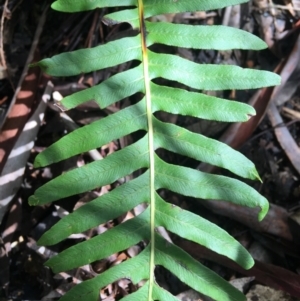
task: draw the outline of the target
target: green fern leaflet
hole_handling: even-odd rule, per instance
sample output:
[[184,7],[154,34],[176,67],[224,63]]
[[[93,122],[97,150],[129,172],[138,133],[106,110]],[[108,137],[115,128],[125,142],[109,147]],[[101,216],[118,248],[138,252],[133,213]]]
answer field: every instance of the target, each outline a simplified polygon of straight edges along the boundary
[[[160,226],[184,238],[206,247],[233,260],[246,269],[252,268],[253,260],[247,251],[224,230],[196,215],[165,202],[157,192],[158,189],[165,189],[191,197],[224,201],[250,207],[260,207],[259,221],[267,214],[268,201],[253,189],[240,181],[227,177],[205,173],[185,167],[170,164],[162,160],[155,151],[160,148],[226,169],[241,177],[257,180],[259,176],[252,162],[228,146],[199,134],[193,133],[177,125],[160,121],[153,114],[158,111],[191,116],[211,120],[234,122],[246,121],[256,113],[253,108],[245,104],[201,94],[200,90],[249,89],[278,85],[280,77],[270,72],[246,69],[228,65],[202,65],[174,55],[150,51],[149,46],[159,43],[172,46],[203,49],[227,50],[232,48],[259,50],[267,47],[264,42],[247,32],[222,26],[197,26],[148,21],[150,17],[160,14],[210,10],[247,2],[244,0],[155,0],[58,0],[52,5],[54,9],[65,12],[76,12],[108,7],[120,7],[119,11],[106,15],[103,21],[110,25],[126,22],[140,33],[132,37],[127,37],[92,48],[57,55],[37,63],[46,73],[55,76],[71,76],[111,67],[134,60],[141,62],[138,66],[112,76],[98,85],[64,98],[61,105],[68,110],[90,100],[95,100],[101,109],[139,92],[145,95],[139,102],[71,133],[64,137],[37,156],[34,167],[42,167],[99,147],[137,131],[145,131],[141,139],[101,160],[70,171],[52,180],[37,190],[29,201],[31,205],[41,205],[112,183],[140,169],[147,170],[138,177],[81,207],[61,220],[41,237],[39,244],[46,245],[55,244],[75,233],[80,233],[117,217],[142,203],[148,204],[147,209],[139,215],[89,240],[73,246],[47,261],[47,265],[57,272],[69,270],[107,257],[143,241],[147,245],[139,255],[107,270],[95,278],[79,284],[62,297],[62,301],[84,300],[99,300],[99,289],[122,278],[129,278],[135,284],[140,284],[138,290],[121,300],[150,301],[154,300],[167,301],[178,300],[155,282],[154,273],[155,265],[163,266],[192,288],[219,301],[232,301],[245,300],[244,296],[221,278],[198,262],[177,246],[166,241],[156,230]],[[182,89],[158,85],[152,81],[158,78],[176,81],[200,92],[192,92]]]

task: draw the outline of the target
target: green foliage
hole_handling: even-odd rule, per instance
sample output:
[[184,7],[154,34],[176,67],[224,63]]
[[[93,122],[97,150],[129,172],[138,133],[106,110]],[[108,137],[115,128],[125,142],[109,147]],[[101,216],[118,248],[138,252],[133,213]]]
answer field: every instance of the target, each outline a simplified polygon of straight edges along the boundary
[[[243,0],[114,0],[58,0],[51,6],[55,9],[66,12],[75,12],[105,7],[126,7],[104,17],[106,24],[126,22],[139,31],[136,36],[123,38],[97,47],[60,54],[37,63],[46,73],[55,76],[70,76],[114,66],[134,60],[140,61],[140,65],[115,75],[95,86],[67,97],[62,100],[62,107],[69,110],[93,98],[102,109],[139,92],[145,95],[139,102],[67,135],[37,156],[34,167],[41,167],[102,146],[109,142],[140,130],[146,133],[140,140],[100,160],[68,172],[54,179],[38,189],[29,201],[31,205],[44,204],[110,184],[142,168],[147,169],[141,175],[83,206],[61,220],[42,236],[39,243],[45,245],[55,244],[75,233],[79,233],[115,218],[142,203],[148,204],[147,209],[139,215],[100,235],[71,247],[49,260],[47,264],[56,272],[72,269],[107,257],[142,241],[147,242],[146,248],[138,255],[73,288],[60,300],[98,300],[100,288],[121,278],[130,278],[135,285],[143,280],[144,284],[140,289],[121,300],[154,300],[169,301],[177,299],[157,285],[154,278],[154,269],[157,264],[163,266],[192,288],[220,301],[244,300],[244,296],[225,281],[202,265],[176,246],[166,241],[156,230],[159,225],[184,238],[204,246],[233,260],[246,269],[252,268],[253,260],[247,251],[227,233],[215,225],[192,213],[167,203],[158,195],[157,190],[163,188],[191,197],[226,201],[250,207],[260,207],[259,220],[264,217],[268,209],[268,201],[253,189],[240,181],[222,176],[214,175],[167,163],[157,156],[156,150],[161,148],[227,169],[241,177],[260,180],[258,174],[252,162],[228,146],[199,134],[193,133],[179,126],[161,121],[154,117],[153,112],[162,111],[212,120],[231,122],[246,121],[256,113],[249,105],[201,94],[199,90],[250,89],[279,84],[280,78],[273,73],[225,65],[201,65],[174,55],[151,52],[148,47],[157,43],[174,46],[191,48],[225,50],[234,48],[259,50],[266,47],[264,42],[247,32],[222,26],[196,26],[148,21],[144,19],[158,14],[215,9],[246,2]],[[181,83],[199,92],[194,92],[155,84],[152,79],[163,78]]]

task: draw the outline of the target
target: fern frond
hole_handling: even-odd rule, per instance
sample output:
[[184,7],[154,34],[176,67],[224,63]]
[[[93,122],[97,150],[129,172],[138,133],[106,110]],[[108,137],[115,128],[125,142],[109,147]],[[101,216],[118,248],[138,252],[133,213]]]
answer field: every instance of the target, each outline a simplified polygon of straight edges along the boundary
[[[168,203],[157,193],[157,189],[166,189],[190,197],[226,201],[252,208],[260,206],[259,221],[267,214],[268,201],[252,188],[240,181],[232,178],[204,173],[193,169],[164,162],[155,152],[159,149],[163,149],[224,168],[241,177],[260,180],[254,165],[246,157],[224,144],[199,134],[193,133],[177,125],[159,121],[153,114],[158,111],[226,122],[239,122],[246,121],[255,114],[254,109],[248,105],[202,94],[200,90],[250,89],[279,84],[280,78],[273,73],[227,65],[201,65],[175,55],[151,52],[148,47],[158,43],[171,46],[204,49],[226,50],[235,48],[259,50],[265,48],[266,44],[256,37],[243,31],[222,26],[193,26],[189,25],[151,22],[145,19],[159,14],[216,9],[245,2],[245,0],[97,0],[93,1],[81,0],[58,0],[51,6],[55,9],[66,12],[75,12],[108,7],[124,7],[119,11],[106,15],[104,21],[109,24],[126,22],[139,31],[136,36],[123,38],[97,47],[60,54],[37,63],[46,73],[55,76],[71,76],[115,66],[135,60],[141,62],[138,66],[112,76],[98,85],[66,97],[61,101],[61,107],[67,110],[93,99],[101,109],[139,92],[145,96],[138,102],[111,115],[75,131],[62,138],[37,156],[34,167],[42,167],[102,146],[114,140],[138,131],[144,131],[144,136],[139,140],[99,161],[93,162],[63,174],[39,188],[29,200],[30,205],[41,205],[110,184],[138,170],[147,169],[140,176],[81,207],[62,219],[41,237],[38,244],[49,245],[56,244],[72,234],[85,231],[113,219],[143,203],[148,205],[143,213],[89,240],[70,247],[46,262],[56,272],[64,271],[100,260],[142,241],[147,245],[137,256],[109,269],[93,279],[80,283],[60,299],[64,301],[83,300],[98,300],[100,288],[125,277],[140,286],[138,290],[121,300],[150,300],[172,301],[177,299],[158,285],[154,279],[154,270],[157,265],[163,266],[192,288],[220,301],[245,300],[244,296],[219,277],[175,245],[168,242],[157,233],[156,229],[161,226],[173,233],[199,244],[233,260],[246,269],[253,267],[253,260],[249,253],[224,230],[194,214]],[[175,81],[195,90],[192,92],[184,89],[164,86],[153,82],[157,77]]]

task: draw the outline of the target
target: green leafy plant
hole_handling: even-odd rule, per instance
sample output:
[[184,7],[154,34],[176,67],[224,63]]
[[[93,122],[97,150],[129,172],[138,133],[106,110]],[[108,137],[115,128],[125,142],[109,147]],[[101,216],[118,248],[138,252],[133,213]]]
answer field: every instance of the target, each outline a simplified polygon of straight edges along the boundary
[[[143,213],[89,240],[72,246],[46,262],[56,273],[94,262],[143,241],[146,246],[137,256],[111,268],[94,278],[75,286],[60,300],[98,300],[101,288],[121,278],[130,278],[134,284],[140,284],[140,289],[121,300],[178,300],[155,282],[154,271],[156,265],[163,266],[192,288],[220,301],[244,300],[244,296],[225,281],[175,245],[166,241],[157,230],[160,225],[171,232],[208,248],[233,260],[246,269],[252,268],[253,260],[247,251],[225,231],[197,215],[167,203],[156,191],[162,188],[190,197],[221,200],[249,207],[260,207],[259,220],[264,217],[268,209],[268,201],[253,189],[242,182],[228,177],[204,173],[190,168],[170,164],[164,161],[157,155],[156,150],[160,148],[227,169],[241,177],[260,180],[253,164],[240,153],[217,141],[189,131],[177,125],[158,120],[153,114],[158,111],[191,116],[211,120],[230,122],[246,121],[256,113],[253,108],[245,104],[202,94],[200,90],[250,89],[280,84],[280,77],[270,72],[239,68],[238,66],[198,64],[175,55],[152,52],[149,47],[157,43],[173,46],[201,49],[227,50],[236,48],[259,50],[265,48],[266,44],[258,38],[241,30],[220,26],[197,26],[148,21],[148,18],[159,14],[211,10],[246,2],[241,0],[59,0],[52,5],[54,9],[65,12],[76,12],[108,7],[124,8],[104,16],[104,22],[110,25],[126,22],[139,31],[136,35],[119,39],[97,47],[60,54],[36,63],[47,73],[54,76],[72,76],[122,64],[133,60],[141,62],[137,66],[113,76],[93,87],[64,98],[61,105],[65,110],[73,108],[89,100],[95,100],[101,109],[139,92],[145,95],[140,101],[105,118],[70,133],[38,155],[35,161],[35,167],[42,167],[102,146],[114,140],[137,131],[145,131],[141,139],[101,160],[70,171],[57,177],[38,189],[28,202],[32,205],[40,205],[78,194],[109,184],[138,170],[144,171],[141,175],[83,206],[62,219],[41,237],[39,245],[54,245],[74,233],[79,233],[115,218],[142,203],[149,204]],[[163,78],[181,83],[197,92],[156,84],[153,79]]]

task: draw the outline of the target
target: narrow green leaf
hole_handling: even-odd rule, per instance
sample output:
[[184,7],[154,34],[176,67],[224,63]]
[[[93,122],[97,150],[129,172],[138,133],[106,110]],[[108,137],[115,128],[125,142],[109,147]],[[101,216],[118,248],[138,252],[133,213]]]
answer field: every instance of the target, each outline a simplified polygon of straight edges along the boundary
[[222,278],[201,264],[184,251],[176,246],[167,242],[157,234],[156,239],[156,247],[155,260],[156,264],[163,266],[174,274],[182,281],[197,291],[202,293],[212,298],[217,301],[243,301],[247,298],[239,291]]
[[216,90],[241,89],[251,89],[269,86],[274,86],[280,84],[280,76],[272,72],[249,69],[244,69],[237,66],[225,65],[204,65],[198,64],[174,55],[153,53],[149,51],[149,71],[152,79],[162,77],[171,80],[175,80],[190,87],[197,89]]
[[257,37],[245,31],[225,26],[204,26],[202,25],[198,26],[194,25],[176,24],[161,22],[146,22],[146,26],[148,33],[147,40],[150,44],[157,43],[180,47],[202,49],[228,50],[231,49],[249,49],[258,50],[267,48],[267,44]]
[[112,183],[118,179],[127,175],[140,168],[148,167],[148,148],[147,135],[144,138],[133,144],[121,150],[110,155],[102,160],[90,163],[82,167],[75,169],[63,174],[47,183],[35,191],[35,194],[29,198],[29,205],[40,205],[44,204],[84,192]]
[[[144,13],[145,19],[156,15],[170,13],[176,13],[194,11],[201,11],[217,9],[232,5],[234,5],[247,2],[247,0],[221,0],[223,1],[215,0],[194,1],[188,0],[177,0],[170,3],[170,0],[144,0]],[[111,25],[116,24],[124,22],[131,24],[132,28],[139,28],[138,9],[127,9],[122,11],[114,13],[109,14],[105,16],[106,24]]]
[[145,239],[149,239],[150,232],[149,231],[149,224],[150,212],[149,214],[149,208],[137,217],[131,219],[105,232],[86,241],[77,244],[65,250],[59,254],[49,259],[45,264],[51,268],[56,273],[68,270],[94,262],[94,261],[103,259],[115,253],[126,249],[133,245],[134,245]]
[[107,44],[88,49],[82,49],[71,52],[64,53],[56,55],[51,58],[44,59],[39,62],[31,65],[34,66],[38,66],[46,73],[53,76],[70,76],[102,69],[124,63],[136,59],[141,61],[141,54],[140,35],[133,37],[128,37],[107,43]]
[[122,0],[122,3],[118,0],[79,0],[73,1],[75,0],[56,0],[51,6],[53,9],[64,12],[80,12],[89,10],[93,10],[97,8],[112,7],[114,7],[119,6],[117,7],[126,6],[136,6],[136,1],[134,0]]
[[254,108],[246,104],[235,101],[231,101],[199,93],[190,92],[182,89],[161,86],[151,83],[152,101],[152,106],[153,112],[158,111],[164,111],[175,114],[186,115],[211,120],[227,122],[239,122],[248,121],[250,117],[256,115]]
[[142,65],[138,65],[140,66],[134,68],[117,74],[104,81],[100,84],[79,92],[73,94],[64,98],[61,103],[65,109],[71,109],[85,102],[90,100],[94,100],[102,109],[114,103],[132,95],[138,92],[144,92],[144,88],[143,73]]
[[[146,130],[147,126],[147,122],[145,110],[145,105],[144,101],[141,101],[135,105],[126,108],[86,126],[82,127],[62,138],[42,152],[36,157],[35,166],[45,166],[71,157],[72,156],[100,147],[114,140],[122,137],[138,130],[142,129]],[[93,133],[93,139],[90,139],[91,133]]]
[[175,0],[171,5],[169,0],[143,0],[144,4],[145,14],[146,17],[149,17],[149,14],[171,13],[175,13],[202,10],[200,11],[207,10],[220,9],[228,6],[235,5],[247,2],[247,0],[203,0],[199,1],[199,0],[194,1],[188,0]]
[[201,161],[224,168],[240,176],[254,180],[260,180],[259,176],[254,164],[242,154],[223,143],[199,134],[193,133],[179,126],[162,122],[153,117],[153,121],[155,133],[155,142],[156,148],[161,147],[170,151]]
[[139,177],[116,188],[110,192],[82,206],[72,213],[66,216],[57,223],[40,238],[38,242],[39,245],[53,245],[75,233],[80,233],[111,220],[132,209],[139,204],[145,202],[145,203],[149,201],[149,173],[148,171]]
[[156,195],[156,213],[155,217],[157,226],[162,226],[175,234],[199,244],[221,255],[223,255],[231,259],[236,262],[245,269],[249,269],[254,265],[254,261],[246,249],[236,240],[225,231],[214,224],[204,219],[197,215],[173,205],[165,202],[157,193]]
[[223,176],[209,174],[181,166],[177,166],[166,163],[156,156],[156,168],[155,173],[156,189],[165,188],[178,193],[196,198],[222,200],[227,201],[250,208],[259,207],[261,210],[258,216],[259,221],[261,221],[267,213],[269,206],[268,201],[254,189],[240,181]]
[[133,258],[127,260],[117,265],[112,267],[99,275],[89,280],[80,283],[74,287],[63,296],[59,301],[88,301],[99,301],[99,293],[100,289],[123,278],[131,279],[135,285],[142,279],[146,279],[149,273],[149,266],[148,262],[149,258],[149,246],[147,246],[140,254]]

